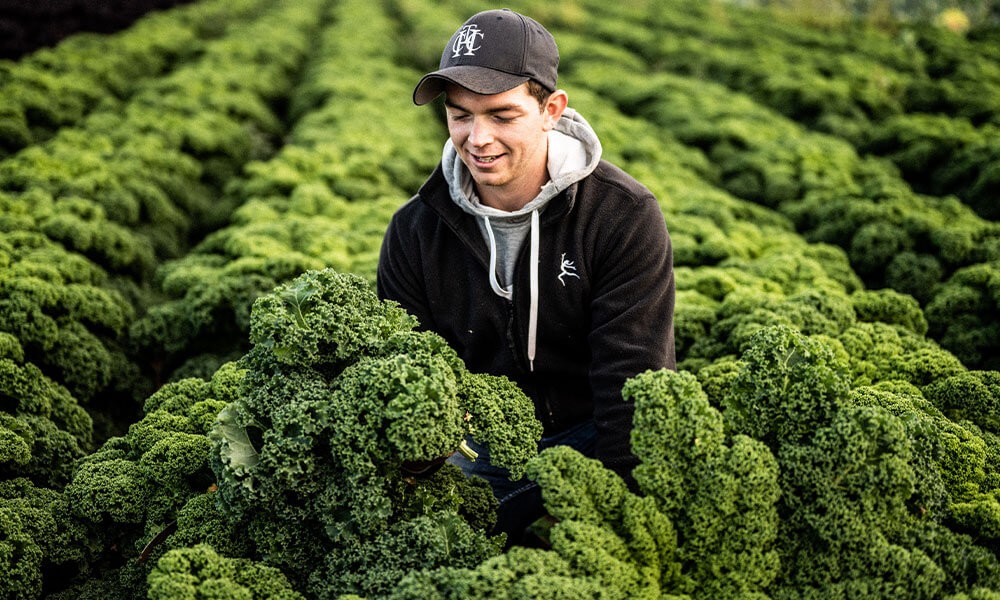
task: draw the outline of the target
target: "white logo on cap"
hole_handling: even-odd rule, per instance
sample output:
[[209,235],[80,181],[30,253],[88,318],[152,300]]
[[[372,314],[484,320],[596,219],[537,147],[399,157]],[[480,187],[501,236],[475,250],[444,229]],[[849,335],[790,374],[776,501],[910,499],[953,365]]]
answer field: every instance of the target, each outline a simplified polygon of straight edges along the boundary
[[479,30],[477,24],[471,24],[462,27],[459,31],[456,37],[452,48],[453,52],[452,58],[456,58],[463,54],[463,49],[466,56],[474,56],[475,52],[481,47],[476,45],[478,39],[484,36],[483,32]]

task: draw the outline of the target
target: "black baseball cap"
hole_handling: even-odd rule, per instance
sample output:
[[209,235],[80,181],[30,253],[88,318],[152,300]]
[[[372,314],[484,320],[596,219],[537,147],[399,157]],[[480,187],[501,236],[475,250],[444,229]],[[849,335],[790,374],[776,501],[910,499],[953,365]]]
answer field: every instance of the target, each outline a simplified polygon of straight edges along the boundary
[[510,90],[532,79],[551,91],[555,91],[559,56],[554,37],[537,21],[508,9],[482,11],[469,18],[452,36],[442,54],[439,69],[424,76],[414,89],[413,100],[416,105],[426,104],[442,93],[448,81],[480,94],[496,94]]

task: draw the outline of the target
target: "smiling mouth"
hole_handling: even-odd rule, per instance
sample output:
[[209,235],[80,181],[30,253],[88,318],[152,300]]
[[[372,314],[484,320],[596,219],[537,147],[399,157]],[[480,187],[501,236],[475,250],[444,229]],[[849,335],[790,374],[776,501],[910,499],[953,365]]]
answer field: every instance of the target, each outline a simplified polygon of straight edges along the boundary
[[473,158],[477,163],[488,164],[492,163],[502,156],[500,155],[484,156],[472,155]]

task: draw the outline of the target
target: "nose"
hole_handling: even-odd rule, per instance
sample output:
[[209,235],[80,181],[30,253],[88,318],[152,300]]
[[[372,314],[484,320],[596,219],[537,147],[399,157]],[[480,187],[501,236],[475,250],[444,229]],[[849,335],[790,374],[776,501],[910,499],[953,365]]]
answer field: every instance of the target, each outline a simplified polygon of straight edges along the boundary
[[492,128],[487,118],[474,118],[470,129],[468,139],[468,143],[475,147],[482,147],[488,145],[493,139]]

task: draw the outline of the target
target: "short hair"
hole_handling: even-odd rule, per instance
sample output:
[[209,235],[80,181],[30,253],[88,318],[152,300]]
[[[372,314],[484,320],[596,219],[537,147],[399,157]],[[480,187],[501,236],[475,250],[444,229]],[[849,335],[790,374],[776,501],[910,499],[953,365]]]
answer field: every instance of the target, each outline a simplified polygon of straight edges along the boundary
[[528,93],[538,101],[540,110],[544,109],[545,103],[553,91],[548,89],[540,83],[530,78],[527,83],[528,87]]

